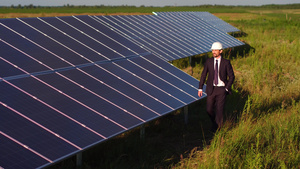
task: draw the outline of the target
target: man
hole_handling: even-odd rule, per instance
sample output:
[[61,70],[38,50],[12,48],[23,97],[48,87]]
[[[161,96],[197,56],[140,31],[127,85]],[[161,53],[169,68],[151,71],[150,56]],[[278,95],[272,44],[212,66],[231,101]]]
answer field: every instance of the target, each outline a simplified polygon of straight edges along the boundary
[[226,96],[227,94],[231,94],[231,87],[235,78],[232,66],[229,60],[223,58],[221,55],[223,51],[222,48],[222,43],[218,42],[213,43],[211,48],[213,56],[213,58],[208,58],[204,66],[201,76],[199,84],[198,96],[201,97],[203,93],[203,86],[207,76],[206,90],[207,98],[207,112],[212,122],[212,130],[213,132],[222,126],[223,122],[223,114]]

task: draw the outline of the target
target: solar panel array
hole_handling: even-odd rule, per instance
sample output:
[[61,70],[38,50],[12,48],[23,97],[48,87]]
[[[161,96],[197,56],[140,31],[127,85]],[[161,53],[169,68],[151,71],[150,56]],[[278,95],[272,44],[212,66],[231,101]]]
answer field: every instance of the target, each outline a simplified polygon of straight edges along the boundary
[[[149,51],[155,55],[167,61],[170,61],[203,53],[210,52],[211,44],[214,42],[218,41],[222,42],[224,48],[228,48],[243,45],[244,43],[229,35],[224,30],[216,29],[215,26],[205,21],[195,13],[189,12],[183,12],[179,13],[173,12],[168,12],[164,13],[157,13],[157,16],[153,15],[134,15],[112,16],[95,16],[102,23],[130,40],[136,44]],[[214,17],[211,13],[210,15]]]
[[[197,95],[198,80],[192,77],[166,62],[166,61],[189,56],[198,53],[206,52],[213,41],[221,41],[227,38],[223,32],[218,33],[223,36],[205,35],[205,28],[210,26],[192,27],[180,23],[180,21],[168,16],[88,16],[0,19],[0,116],[0,168],[42,168],[86,149],[101,142],[135,127],[185,106],[200,99]],[[229,39],[225,44],[234,46],[242,44],[237,40]],[[205,23],[201,21],[200,25]]]

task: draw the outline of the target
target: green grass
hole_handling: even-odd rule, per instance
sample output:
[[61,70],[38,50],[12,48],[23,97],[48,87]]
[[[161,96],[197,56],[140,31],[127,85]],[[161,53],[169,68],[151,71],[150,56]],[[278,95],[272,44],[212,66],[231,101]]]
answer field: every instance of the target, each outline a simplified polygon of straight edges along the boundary
[[[227,121],[227,126],[217,133],[209,145],[205,146],[203,150],[191,153],[192,157],[183,160],[177,164],[175,168],[300,168],[300,162],[300,72],[299,64],[300,60],[300,32],[299,28],[300,24],[299,16],[288,20],[280,14],[270,14],[264,15],[258,15],[256,19],[227,21],[231,22],[244,32],[244,36],[238,38],[252,47],[247,52],[242,51],[234,56],[226,56],[231,58],[236,76],[234,88],[249,95],[245,102],[243,111],[238,113],[238,122]],[[201,61],[195,67],[193,72],[198,72],[194,76],[199,78],[198,69],[202,69]],[[235,109],[230,108],[229,111],[235,111]]]
[[178,163],[176,168],[299,168],[300,152],[299,142],[300,140],[300,110],[300,103],[294,103],[292,108],[284,109],[280,109],[275,111],[270,114],[265,114],[259,118],[250,115],[244,112],[239,123],[233,128],[226,128],[218,132],[214,137],[209,146],[203,149],[205,150],[194,152],[191,156],[193,157],[182,160],[179,164]]

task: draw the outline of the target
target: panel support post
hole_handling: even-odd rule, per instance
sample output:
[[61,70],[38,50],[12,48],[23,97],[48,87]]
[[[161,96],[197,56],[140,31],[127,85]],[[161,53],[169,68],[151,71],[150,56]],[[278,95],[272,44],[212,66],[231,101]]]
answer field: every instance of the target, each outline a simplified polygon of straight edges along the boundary
[[188,106],[185,106],[184,109],[184,116],[185,124],[189,123],[188,122]]
[[82,165],[82,152],[80,152],[76,154],[76,164],[77,168],[80,168]]
[[142,124],[140,128],[140,139],[143,140],[145,139],[145,124]]
[[189,56],[189,62],[190,66],[194,65],[192,63],[192,56]]

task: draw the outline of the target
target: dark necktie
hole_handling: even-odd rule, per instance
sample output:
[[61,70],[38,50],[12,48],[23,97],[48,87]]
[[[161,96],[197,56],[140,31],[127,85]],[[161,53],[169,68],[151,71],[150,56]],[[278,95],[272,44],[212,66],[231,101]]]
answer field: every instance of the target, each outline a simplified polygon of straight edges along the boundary
[[214,84],[217,85],[218,83],[218,60],[216,60],[215,68],[214,77]]

